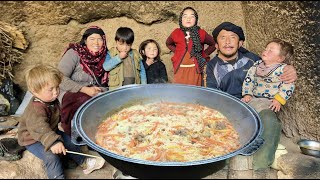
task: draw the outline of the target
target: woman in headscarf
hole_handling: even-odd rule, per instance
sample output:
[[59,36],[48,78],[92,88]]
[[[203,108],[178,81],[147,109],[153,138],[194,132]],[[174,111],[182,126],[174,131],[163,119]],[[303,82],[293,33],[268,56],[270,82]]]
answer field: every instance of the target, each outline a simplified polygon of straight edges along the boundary
[[107,51],[106,39],[104,31],[100,28],[96,26],[90,26],[84,33],[80,42],[78,43],[71,43],[65,51],[61,60],[59,63],[58,68],[64,75],[63,80],[60,86],[60,91],[59,100],[61,103],[61,125],[63,129],[67,134],[71,135],[71,121],[76,111],[81,105],[92,97],[107,89],[108,74],[103,68],[103,63],[104,63]]
[[[198,15],[196,11],[191,7],[186,7],[180,14],[179,20],[179,24],[180,28],[176,28],[167,39],[166,42],[167,47],[174,53],[173,57],[171,59],[173,64],[174,74],[174,78],[173,83],[185,84],[201,86],[203,68],[206,63],[210,59],[209,55],[215,50],[215,42],[212,36],[202,29],[197,25],[198,21]],[[209,45],[204,51],[204,44]]]

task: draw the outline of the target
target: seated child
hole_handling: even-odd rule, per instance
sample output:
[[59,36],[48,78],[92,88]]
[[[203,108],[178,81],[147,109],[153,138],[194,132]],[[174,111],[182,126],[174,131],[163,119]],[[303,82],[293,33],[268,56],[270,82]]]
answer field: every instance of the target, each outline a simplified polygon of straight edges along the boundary
[[103,67],[105,71],[109,71],[109,82],[108,80],[109,91],[125,85],[134,84],[147,84],[146,74],[141,60],[142,58],[137,50],[131,48],[134,41],[134,33],[131,28],[125,27],[120,27],[116,32],[115,40],[116,42],[116,47],[111,48],[108,52],[104,64],[103,62]]
[[168,78],[166,69],[165,65],[160,58],[160,47],[158,43],[155,40],[151,39],[147,39],[140,44],[139,51],[143,59],[142,60],[144,67],[146,71],[147,81],[148,84],[159,83],[166,83],[168,82]]
[[36,65],[28,69],[25,76],[28,89],[32,94],[33,96],[22,115],[19,121],[18,132],[18,141],[19,145],[24,146],[29,151],[44,162],[45,168],[49,179],[65,179],[62,160],[63,154],[75,161],[79,165],[84,168],[83,173],[88,174],[94,170],[99,169],[104,165],[105,160],[101,158],[86,158],[82,156],[71,154],[66,154],[66,150],[80,152],[80,147],[73,144],[69,135],[66,134],[58,129],[58,124],[60,121],[60,113],[59,102],[57,98],[59,94],[59,85],[61,82],[63,75],[58,69],[52,66],[39,64],[41,65]]
[[[281,106],[285,104],[287,100],[291,97],[294,90],[294,83],[285,83],[281,81],[279,77],[283,72],[284,67],[289,64],[293,56],[293,47],[291,44],[280,39],[275,38],[267,43],[266,49],[262,53],[262,60],[257,61],[249,70],[243,83],[243,89],[242,93],[243,97],[241,100],[244,102],[247,102],[255,108],[259,113],[262,109],[266,109],[270,108],[272,111],[277,112],[280,110]],[[255,99],[259,97],[259,100]]]

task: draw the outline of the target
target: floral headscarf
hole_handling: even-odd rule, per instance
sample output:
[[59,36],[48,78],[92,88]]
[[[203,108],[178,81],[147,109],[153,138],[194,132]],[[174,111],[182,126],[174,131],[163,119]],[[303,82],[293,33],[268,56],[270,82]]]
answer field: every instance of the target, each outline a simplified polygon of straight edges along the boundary
[[[107,51],[106,39],[105,34],[101,28],[97,26],[90,26],[84,33],[80,42],[81,43],[70,43],[69,46],[65,52],[70,49],[72,49],[77,52],[77,53],[80,57],[80,64],[84,71],[88,74],[92,76],[94,75],[93,79],[97,78],[100,82],[98,82],[99,84],[103,86],[107,86],[108,74],[103,68],[103,64],[105,60]],[[102,36],[103,42],[102,48],[97,52],[95,53],[89,50],[86,45],[85,42],[89,36],[93,34],[98,34]]]

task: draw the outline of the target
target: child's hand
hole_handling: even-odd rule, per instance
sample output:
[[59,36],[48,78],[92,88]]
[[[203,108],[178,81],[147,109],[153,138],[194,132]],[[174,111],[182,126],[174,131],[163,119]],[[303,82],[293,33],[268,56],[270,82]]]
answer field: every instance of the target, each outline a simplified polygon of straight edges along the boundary
[[247,103],[251,101],[252,97],[251,95],[245,95],[241,100],[242,102],[246,102]]
[[146,63],[149,67],[151,65],[154,63],[154,59],[151,59],[147,58]]
[[119,57],[120,59],[124,59],[128,56],[128,52],[124,51],[120,51],[119,53]]
[[53,152],[51,153],[58,154],[64,153],[62,154],[66,155],[66,150],[62,142],[59,142],[57,143],[52,146],[51,146],[50,150]]
[[272,99],[272,103],[269,108],[273,111],[276,112],[280,111],[281,106],[280,102],[276,101],[278,100]]

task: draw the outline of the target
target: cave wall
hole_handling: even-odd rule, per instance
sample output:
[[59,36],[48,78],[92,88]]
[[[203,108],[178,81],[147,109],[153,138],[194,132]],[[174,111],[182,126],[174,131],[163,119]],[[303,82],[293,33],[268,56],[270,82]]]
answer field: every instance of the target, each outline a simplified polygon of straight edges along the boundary
[[288,100],[287,104],[283,106],[283,111],[278,113],[283,125],[283,130],[286,135],[297,140],[301,138],[320,140],[320,97],[320,83],[319,46],[320,38],[319,34],[320,26],[320,1],[309,2],[287,1],[281,2],[269,1],[254,2],[251,1],[242,3],[247,34],[247,42],[250,46],[250,50],[257,53],[261,53],[267,41],[275,37],[285,40],[293,44],[295,49],[295,57],[293,64],[297,71],[298,77],[293,97]]
[[25,61],[15,67],[15,82],[25,88],[25,83],[23,77],[25,67],[36,62],[43,61],[54,64],[58,63],[64,50],[70,42],[79,42],[82,34],[87,27],[91,25],[98,25],[105,31],[107,39],[107,47],[115,46],[114,36],[117,29],[122,26],[126,26],[132,28],[135,34],[135,41],[132,48],[138,49],[140,43],[148,38],[152,38],[159,42],[162,51],[161,56],[167,69],[170,82],[173,76],[172,64],[170,60],[172,55],[169,50],[165,45],[166,39],[175,28],[179,27],[178,22],[178,16],[184,7],[191,6],[198,12],[199,18],[198,25],[204,29],[210,34],[217,25],[224,21],[231,21],[244,27],[244,22],[241,2],[218,2],[202,1],[198,2],[194,1],[181,2],[177,1],[154,1],[150,2],[134,1],[110,1],[106,2],[100,1],[72,1],[68,2],[62,1],[26,1],[22,2],[8,1],[0,4],[0,8],[2,12],[2,20],[18,27],[23,30],[30,44],[25,57]]
[[283,130],[287,136],[297,139],[303,137],[320,140],[319,127],[319,74],[320,66],[316,62],[319,57],[319,2],[297,2],[223,1],[154,1],[150,2],[134,1],[45,1],[2,1],[0,5],[1,21],[8,23],[21,29],[30,45],[25,51],[23,62],[14,66],[14,81],[25,89],[24,71],[27,66],[38,62],[45,62],[54,65],[58,64],[65,49],[70,42],[79,42],[85,29],[91,25],[98,25],[105,31],[107,39],[107,47],[115,46],[114,37],[117,28],[124,26],[132,28],[135,33],[135,41],[132,47],[137,49],[142,41],[148,38],[152,38],[158,41],[161,47],[161,57],[166,65],[170,82],[173,78],[172,65],[170,59],[172,55],[165,45],[165,40],[178,25],[178,15],[185,6],[193,6],[199,14],[199,21],[198,25],[204,29],[210,34],[217,25],[224,21],[232,22],[243,27],[246,37],[244,46],[256,53],[260,54],[267,41],[275,36],[291,42],[295,47],[297,56],[294,62],[298,75],[294,95],[283,108],[279,116],[283,124]]

